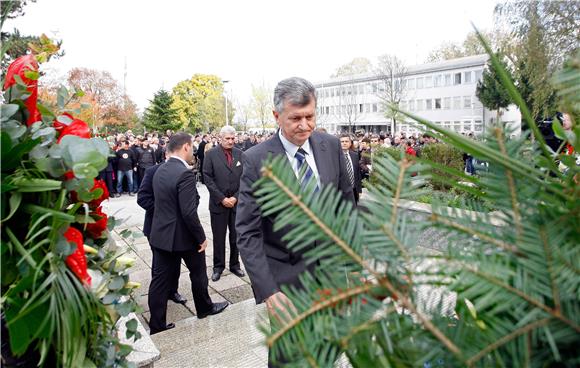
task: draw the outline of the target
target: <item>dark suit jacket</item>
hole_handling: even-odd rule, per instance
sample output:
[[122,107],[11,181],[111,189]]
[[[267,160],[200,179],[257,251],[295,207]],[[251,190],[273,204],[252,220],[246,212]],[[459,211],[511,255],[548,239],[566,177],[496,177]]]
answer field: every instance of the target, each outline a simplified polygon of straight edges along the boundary
[[[261,176],[260,171],[263,161],[270,155],[287,155],[277,133],[272,138],[244,152],[242,156],[243,166],[236,219],[237,243],[243,262],[251,280],[254,293],[257,303],[262,303],[266,298],[279,291],[282,284],[300,286],[298,276],[307,269],[312,270],[315,265],[306,266],[302,254],[312,248],[315,244],[299,252],[291,252],[282,240],[283,236],[289,232],[288,228],[275,232],[273,228],[275,215],[262,217],[259,207],[254,196],[252,186]],[[338,138],[321,132],[313,132],[310,138],[310,143],[316,162],[322,186],[331,185],[341,190],[346,199],[354,201],[353,194],[344,162],[344,158]],[[287,169],[292,170],[289,161]]]
[[199,145],[196,154],[197,158],[202,161],[204,160],[205,151],[205,147],[208,143],[203,140],[199,143]]
[[176,158],[171,158],[165,163],[160,165],[153,178],[154,204],[154,212],[150,238],[150,243],[152,247],[171,252],[178,251],[198,250],[200,245],[206,240],[205,234],[197,213],[197,209],[199,202],[199,197],[196,187],[195,174]]
[[219,213],[227,209],[221,203],[224,198],[233,196],[238,200],[239,194],[239,183],[243,168],[241,161],[242,151],[234,147],[232,151],[233,160],[232,167],[228,166],[225,154],[221,146],[218,146],[209,150],[205,156],[203,167],[204,182],[210,194],[209,207],[210,212]]
[[153,189],[153,178],[157,170],[160,166],[160,164],[151,167],[146,170],[140,186],[137,198],[137,204],[141,207],[146,211],[145,216],[143,230],[144,235],[149,239],[150,235],[154,212],[154,198],[155,200]]
[[362,181],[360,169],[359,165],[360,161],[359,155],[357,152],[350,150],[349,152],[351,159],[353,167],[354,176],[355,188],[358,194],[362,193]]

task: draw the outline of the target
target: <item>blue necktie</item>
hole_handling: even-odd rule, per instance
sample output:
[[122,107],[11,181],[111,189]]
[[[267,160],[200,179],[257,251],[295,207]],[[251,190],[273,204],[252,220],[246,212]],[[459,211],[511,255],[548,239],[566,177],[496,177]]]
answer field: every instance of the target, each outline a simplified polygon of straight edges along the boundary
[[[306,153],[301,147],[296,151],[295,157],[298,162],[298,171],[300,175],[303,171],[304,172],[303,176],[299,179],[301,184],[301,188],[303,189],[307,186],[311,179],[316,180],[316,178],[312,169],[308,164],[306,160]],[[319,189],[317,182],[314,191],[316,193]]]

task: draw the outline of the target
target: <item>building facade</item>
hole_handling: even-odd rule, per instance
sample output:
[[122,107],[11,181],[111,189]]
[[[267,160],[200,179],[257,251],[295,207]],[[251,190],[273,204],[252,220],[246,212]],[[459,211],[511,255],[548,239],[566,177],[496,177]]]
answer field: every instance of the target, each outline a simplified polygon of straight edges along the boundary
[[[497,113],[484,108],[476,96],[476,86],[481,77],[488,59],[488,55],[477,55],[450,60],[408,67],[406,73],[400,78],[391,78],[385,79],[375,74],[358,75],[331,79],[316,84],[318,102],[317,117],[318,125],[333,133],[360,130],[376,133],[382,132],[394,134],[404,133],[408,135],[422,131],[421,126],[406,117],[397,118],[395,125],[392,118],[387,117],[385,99],[385,83],[402,83],[399,105],[401,109],[412,113],[446,128],[465,133],[472,132],[480,136],[497,118]],[[514,134],[520,134],[521,116],[517,107],[513,105],[502,111],[501,121],[514,129]]]

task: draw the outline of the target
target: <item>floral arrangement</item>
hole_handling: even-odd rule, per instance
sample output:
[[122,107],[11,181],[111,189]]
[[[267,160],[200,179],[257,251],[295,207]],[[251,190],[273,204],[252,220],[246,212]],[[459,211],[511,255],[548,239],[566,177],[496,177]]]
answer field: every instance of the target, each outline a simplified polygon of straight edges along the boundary
[[[83,93],[77,90],[71,96],[64,86],[58,92],[58,111],[51,111],[38,101],[39,64],[59,49],[48,43],[47,47],[16,59],[8,68],[3,86],[3,103],[1,107],[1,271],[2,291],[1,298],[3,341],[2,356],[8,366],[26,362],[46,366],[89,367],[93,366],[108,367],[128,366],[126,359],[132,347],[120,343],[115,326],[119,318],[137,310],[137,306],[130,297],[132,290],[139,284],[129,282],[128,269],[134,262],[118,252],[109,234],[117,221],[103,212],[101,203],[110,197],[106,185],[95,177],[106,167],[110,148],[101,138],[92,138],[88,124],[74,117],[80,111],[66,110],[66,102]],[[136,319],[127,321],[127,338],[139,338]]]

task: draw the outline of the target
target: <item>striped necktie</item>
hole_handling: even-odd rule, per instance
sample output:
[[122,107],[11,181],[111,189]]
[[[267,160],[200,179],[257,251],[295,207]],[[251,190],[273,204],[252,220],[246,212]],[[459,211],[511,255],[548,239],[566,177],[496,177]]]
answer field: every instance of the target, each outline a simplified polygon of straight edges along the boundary
[[[297,166],[299,174],[304,173],[302,177],[299,179],[303,190],[308,184],[312,178],[316,181],[316,178],[312,169],[308,164],[306,160],[306,153],[301,147],[296,151],[295,157],[299,165]],[[315,193],[319,190],[317,182],[314,191]]]
[[344,153],[346,164],[347,171],[349,179],[352,188],[353,186],[353,189],[355,185],[354,178],[354,173],[352,163],[350,159],[349,154],[348,152],[344,152]]

